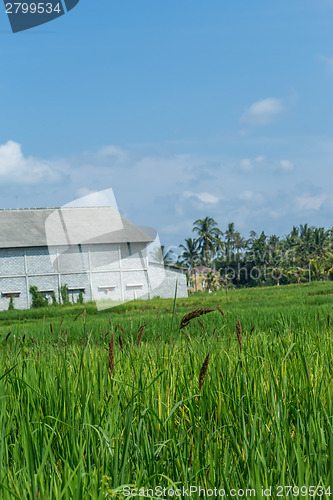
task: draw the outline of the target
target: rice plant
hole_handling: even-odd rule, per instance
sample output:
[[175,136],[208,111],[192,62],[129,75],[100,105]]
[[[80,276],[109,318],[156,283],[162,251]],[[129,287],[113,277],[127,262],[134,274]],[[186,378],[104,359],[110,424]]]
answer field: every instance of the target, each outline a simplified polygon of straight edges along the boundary
[[[293,288],[229,292],[228,298],[201,295],[201,309],[210,308],[209,313],[199,315],[204,328],[197,323],[198,297],[192,297],[176,305],[175,310],[160,301],[130,305],[131,315],[124,309],[95,314],[91,306],[74,321],[77,311],[67,315],[59,308],[59,317],[36,319],[21,311],[21,321],[8,321],[10,310],[0,320],[0,430],[0,499],[85,499],[122,498],[125,487],[146,488],[199,485],[204,488],[255,488],[257,492],[276,485],[299,487],[306,486],[327,487],[333,483],[333,404],[332,321],[333,302],[330,283],[301,288],[301,293]],[[314,498],[306,493],[302,498]]]

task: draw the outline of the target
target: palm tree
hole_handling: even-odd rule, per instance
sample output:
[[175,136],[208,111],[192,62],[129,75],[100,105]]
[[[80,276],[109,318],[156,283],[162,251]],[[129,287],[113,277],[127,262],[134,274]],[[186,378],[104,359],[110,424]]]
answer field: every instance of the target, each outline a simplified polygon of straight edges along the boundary
[[178,246],[183,250],[180,260],[186,264],[189,269],[193,269],[199,262],[199,255],[198,248],[199,244],[198,240],[192,239],[193,238],[189,238],[185,239],[185,244],[186,245],[182,244]]
[[166,266],[174,264],[174,260],[173,256],[174,252],[172,250],[166,251],[164,245],[159,246],[161,247],[157,247],[151,252],[150,256],[154,262],[166,265]]
[[198,238],[199,245],[202,257],[202,261],[206,266],[212,257],[216,252],[216,246],[222,233],[217,226],[217,222],[213,219],[209,217],[205,217],[204,219],[199,219],[194,222],[193,232],[197,232],[199,237]]
[[226,250],[227,256],[226,254],[227,259],[230,259],[230,253],[233,249],[234,247],[235,227],[234,223],[232,221],[230,224],[229,222],[227,229],[225,233],[226,243]]
[[329,231],[324,231],[326,230],[322,227],[318,228],[313,229],[313,255],[319,259],[323,259],[326,255],[328,251],[330,246],[329,243]]
[[[199,241],[188,237],[185,241],[185,245],[181,244],[180,247],[183,251],[180,257],[181,262],[185,263],[189,270],[194,270],[194,277],[195,291],[197,291],[197,287],[196,272],[195,268],[199,261]],[[190,281],[189,275],[187,272],[188,281]]]
[[233,239],[234,247],[236,251],[236,255],[238,255],[240,251],[246,247],[246,241],[238,231],[236,231],[233,236]]

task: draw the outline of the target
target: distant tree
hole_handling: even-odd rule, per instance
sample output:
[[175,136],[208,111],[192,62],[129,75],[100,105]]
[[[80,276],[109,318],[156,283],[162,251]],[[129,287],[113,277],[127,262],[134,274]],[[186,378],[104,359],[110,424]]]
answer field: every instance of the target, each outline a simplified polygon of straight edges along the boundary
[[174,253],[172,250],[166,251],[164,245],[159,246],[161,247],[157,247],[150,253],[151,257],[154,262],[166,265],[172,265],[174,262]]
[[180,257],[181,262],[184,262],[189,269],[193,269],[194,267],[198,265],[200,259],[199,252],[199,241],[191,238],[187,238],[186,240],[185,238],[185,244],[178,245],[183,251]]
[[198,240],[200,251],[202,261],[204,265],[209,265],[210,261],[214,255],[216,251],[216,244],[218,243],[222,233],[217,226],[217,222],[212,218],[206,217],[203,219],[197,219],[194,223],[193,232],[196,232],[198,235]]
[[227,259],[229,256],[231,251],[233,250],[234,244],[235,226],[233,222],[231,222],[230,224],[229,222],[227,229],[225,233],[226,245],[227,255]]
[[319,259],[323,259],[327,253],[330,248],[330,240],[329,242],[330,235],[330,231],[324,231],[326,230],[322,227],[318,228],[314,228],[313,233],[313,245],[312,243],[314,257],[318,258]]

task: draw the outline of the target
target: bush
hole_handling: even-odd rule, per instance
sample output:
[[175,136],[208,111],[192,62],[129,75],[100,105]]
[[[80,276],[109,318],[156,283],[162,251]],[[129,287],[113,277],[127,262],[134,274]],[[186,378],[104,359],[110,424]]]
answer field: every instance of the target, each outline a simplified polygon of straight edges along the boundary
[[32,308],[39,308],[48,306],[48,299],[41,294],[42,293],[38,291],[38,287],[36,286],[30,286],[29,292],[32,294]]
[[84,302],[83,292],[84,291],[80,290],[77,302],[79,304],[83,304]]
[[56,298],[55,292],[53,291],[51,295],[52,303],[52,305],[56,305],[58,304]]
[[68,304],[70,303],[69,298],[69,293],[67,284],[63,284],[62,286],[61,284],[60,291],[61,299],[63,304]]

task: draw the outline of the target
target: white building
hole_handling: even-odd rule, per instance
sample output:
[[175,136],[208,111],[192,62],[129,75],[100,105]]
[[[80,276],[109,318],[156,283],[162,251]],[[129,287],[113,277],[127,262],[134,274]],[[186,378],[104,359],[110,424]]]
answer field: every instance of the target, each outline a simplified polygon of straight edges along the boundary
[[30,286],[35,286],[45,295],[50,297],[54,292],[58,301],[61,285],[67,284],[71,301],[77,301],[80,291],[84,292],[84,301],[96,300],[100,308],[139,298],[146,299],[158,296],[163,298],[174,297],[177,282],[177,297],[187,297],[186,275],[182,270],[149,262],[149,247],[152,239],[139,229],[108,207],[67,207],[59,209],[28,209],[0,210],[0,310],[8,309],[10,297],[13,297],[15,309],[30,308],[31,302]]

